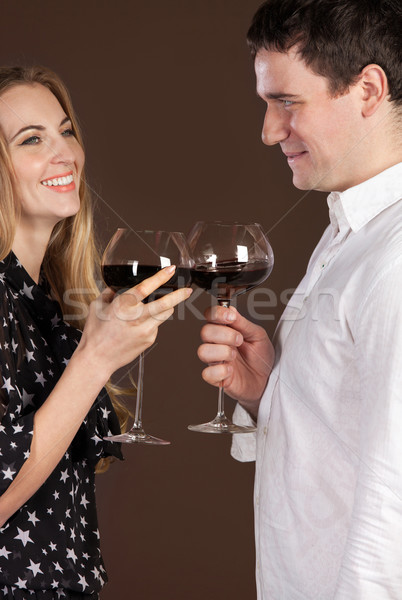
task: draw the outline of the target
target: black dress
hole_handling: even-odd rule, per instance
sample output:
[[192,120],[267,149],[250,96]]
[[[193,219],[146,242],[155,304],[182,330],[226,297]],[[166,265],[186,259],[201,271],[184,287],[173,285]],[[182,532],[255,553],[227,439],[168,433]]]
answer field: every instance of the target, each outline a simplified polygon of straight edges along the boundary
[[[47,480],[28,502],[12,516],[0,530],[0,599],[24,600],[29,599],[54,600],[61,598],[95,598],[107,579],[100,551],[94,487],[94,471],[96,463],[101,457],[112,455],[121,458],[120,446],[102,440],[103,435],[119,433],[119,424],[108,395],[103,390],[90,410],[67,452]],[[12,252],[0,265],[0,495],[6,490],[29,455],[35,411],[43,404],[60,377],[80,338],[80,332],[63,321],[59,304],[50,298],[46,280],[37,286]]]

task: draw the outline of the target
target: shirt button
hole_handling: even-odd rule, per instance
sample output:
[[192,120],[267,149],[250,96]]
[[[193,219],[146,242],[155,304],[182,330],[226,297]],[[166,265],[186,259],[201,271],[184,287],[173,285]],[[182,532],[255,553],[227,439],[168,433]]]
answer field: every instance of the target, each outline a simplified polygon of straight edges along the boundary
[[259,496],[257,496],[256,499],[256,506],[259,506]]
[[263,432],[264,436],[268,435],[267,434],[267,430],[268,432],[267,427],[264,427]]

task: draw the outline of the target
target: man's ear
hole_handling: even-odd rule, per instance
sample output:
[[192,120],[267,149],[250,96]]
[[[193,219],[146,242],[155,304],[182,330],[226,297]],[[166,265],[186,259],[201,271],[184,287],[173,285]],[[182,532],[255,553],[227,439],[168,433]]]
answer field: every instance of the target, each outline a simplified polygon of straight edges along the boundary
[[370,64],[363,69],[360,75],[358,83],[360,86],[362,94],[362,112],[363,116],[368,117],[372,116],[384,101],[389,93],[389,90],[387,77],[383,69],[378,64]]

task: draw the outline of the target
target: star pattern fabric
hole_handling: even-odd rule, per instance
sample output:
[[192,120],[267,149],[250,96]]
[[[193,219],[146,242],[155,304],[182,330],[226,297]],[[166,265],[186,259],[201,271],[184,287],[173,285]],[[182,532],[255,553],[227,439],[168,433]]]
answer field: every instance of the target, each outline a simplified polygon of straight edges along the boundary
[[[96,598],[107,578],[100,550],[95,498],[95,466],[100,458],[111,455],[122,459],[120,445],[103,441],[103,436],[120,432],[118,420],[106,391],[102,390],[61,461],[35,495],[10,518],[0,530],[0,600],[55,599]],[[48,284],[42,276],[39,286],[31,279],[14,254],[10,253],[0,264],[0,495],[8,488],[29,455],[35,411],[43,404],[57,382],[80,339],[81,332],[64,322],[59,304],[50,297]]]

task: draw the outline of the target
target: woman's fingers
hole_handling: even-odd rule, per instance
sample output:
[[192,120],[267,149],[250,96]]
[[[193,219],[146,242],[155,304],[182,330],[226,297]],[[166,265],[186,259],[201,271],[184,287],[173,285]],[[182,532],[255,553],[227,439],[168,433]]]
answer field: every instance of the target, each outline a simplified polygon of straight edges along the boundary
[[154,275],[146,279],[123,294],[129,294],[133,297],[138,298],[138,303],[146,298],[153,292],[171,279],[175,271],[176,267],[173,265],[164,268],[159,271]]

